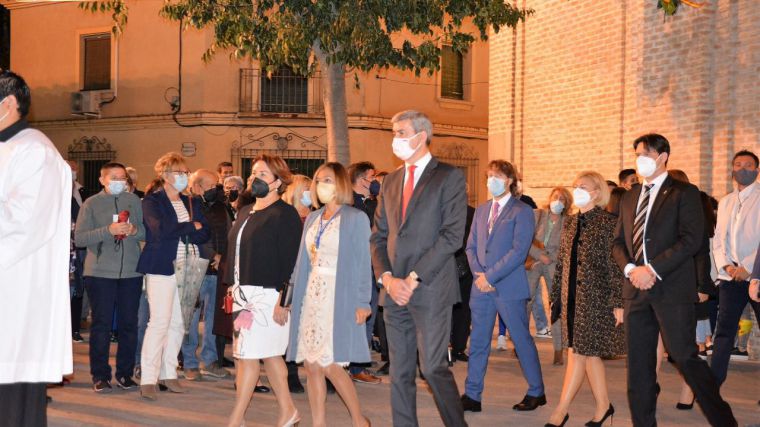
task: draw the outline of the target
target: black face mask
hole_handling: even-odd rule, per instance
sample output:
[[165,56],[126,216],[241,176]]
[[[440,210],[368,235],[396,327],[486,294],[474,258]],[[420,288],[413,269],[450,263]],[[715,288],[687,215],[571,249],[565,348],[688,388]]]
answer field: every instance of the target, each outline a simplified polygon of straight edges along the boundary
[[375,197],[379,195],[381,189],[381,185],[379,181],[376,180],[372,180],[370,184],[368,189],[369,191],[371,196]]
[[250,189],[253,197],[257,198],[262,198],[267,196],[270,191],[269,184],[259,178],[254,178],[251,184]]
[[230,190],[227,197],[228,197],[229,202],[231,203],[236,201],[239,195],[239,194],[238,190]]
[[209,204],[215,203],[218,199],[220,192],[220,187],[222,187],[221,191],[223,191],[223,187],[219,185],[215,186],[215,187],[205,191],[203,194],[203,198],[206,203]]

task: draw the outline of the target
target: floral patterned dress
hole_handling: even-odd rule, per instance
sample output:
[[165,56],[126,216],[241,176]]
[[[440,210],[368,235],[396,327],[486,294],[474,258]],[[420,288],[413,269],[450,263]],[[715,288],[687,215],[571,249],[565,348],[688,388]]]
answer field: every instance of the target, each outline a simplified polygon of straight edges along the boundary
[[[296,362],[304,361],[326,367],[334,363],[345,366],[350,361],[335,361],[333,349],[333,327],[335,307],[335,289],[339,246],[340,214],[326,225],[322,221],[314,221],[311,227],[307,230],[305,238],[306,247],[317,249],[308,251],[312,268],[309,277],[301,312]],[[324,227],[319,240],[319,249],[316,248],[317,237],[320,233],[320,227]]]

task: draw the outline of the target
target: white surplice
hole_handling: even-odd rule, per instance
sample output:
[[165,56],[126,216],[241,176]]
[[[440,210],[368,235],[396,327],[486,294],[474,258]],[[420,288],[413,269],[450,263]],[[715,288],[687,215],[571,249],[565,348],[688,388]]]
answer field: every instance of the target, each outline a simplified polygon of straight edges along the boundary
[[50,140],[38,130],[27,128],[0,145],[0,384],[28,382],[59,382],[65,374],[73,373],[69,289],[69,260],[70,246],[72,181],[70,169]]

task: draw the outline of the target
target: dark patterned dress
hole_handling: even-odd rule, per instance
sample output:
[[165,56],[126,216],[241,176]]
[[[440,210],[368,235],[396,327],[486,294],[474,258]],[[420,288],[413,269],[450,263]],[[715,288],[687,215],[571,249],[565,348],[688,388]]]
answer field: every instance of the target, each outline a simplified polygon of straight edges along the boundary
[[562,328],[563,347],[573,347],[575,354],[607,358],[625,354],[623,326],[615,327],[614,308],[622,308],[622,284],[624,276],[612,258],[612,245],[617,218],[598,207],[586,213],[569,216],[563,228],[552,292],[552,302],[562,304],[560,320]]

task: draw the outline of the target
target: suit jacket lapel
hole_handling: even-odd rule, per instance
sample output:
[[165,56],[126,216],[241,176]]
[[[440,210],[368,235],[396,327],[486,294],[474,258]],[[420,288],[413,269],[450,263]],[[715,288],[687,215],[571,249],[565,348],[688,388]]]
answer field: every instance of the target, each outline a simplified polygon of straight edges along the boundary
[[[433,175],[433,172],[438,163],[437,158],[432,157],[425,169],[422,172],[422,174],[414,188],[412,196],[407,207],[406,218],[409,218],[413,211],[421,194]],[[406,176],[402,180],[402,193],[401,202],[403,205],[403,188],[405,185]],[[404,219],[404,225],[406,222]]]
[[[511,209],[515,202],[515,197],[511,196],[505,206],[500,210],[498,215],[496,219],[493,224],[492,231],[488,236],[489,243],[491,239],[495,233],[493,232],[497,227],[500,222],[504,219],[507,214],[507,212]],[[486,217],[486,223],[488,222],[488,217]],[[486,225],[486,232],[488,231]],[[491,208],[492,210],[492,205]]]
[[649,220],[647,223],[647,228],[651,224],[651,220],[655,217],[660,209],[664,203],[664,200],[671,194],[672,179],[669,175],[663,182],[661,187],[658,192],[649,214]]

